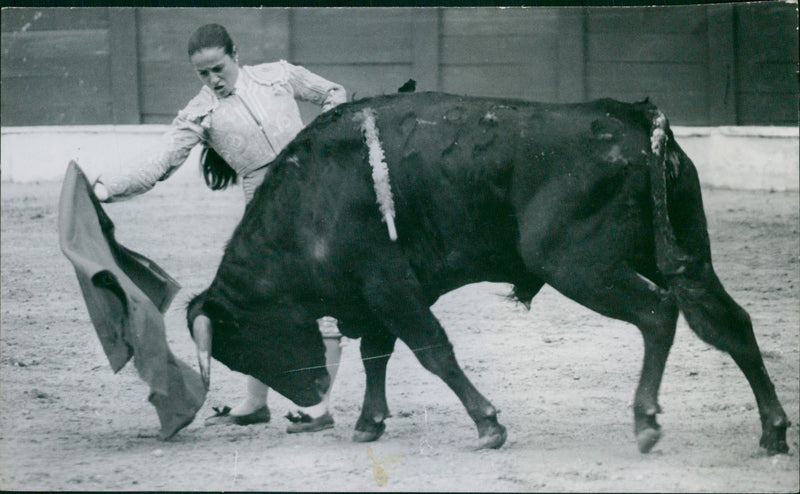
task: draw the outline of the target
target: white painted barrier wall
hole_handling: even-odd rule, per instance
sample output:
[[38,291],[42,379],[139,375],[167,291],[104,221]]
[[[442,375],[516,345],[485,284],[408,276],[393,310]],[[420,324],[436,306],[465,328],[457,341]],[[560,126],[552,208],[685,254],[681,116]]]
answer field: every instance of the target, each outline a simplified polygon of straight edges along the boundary
[[[7,127],[0,129],[0,176],[4,182],[61,181],[70,160],[75,160],[91,179],[101,174],[111,175],[124,172],[155,151],[168,125],[133,125],[103,126],[53,126]],[[198,165],[200,150],[199,145],[190,155],[186,162],[169,180],[174,183],[200,176]]]
[[674,127],[673,132],[679,144],[696,165],[702,185],[735,189],[784,191],[800,189],[800,139],[797,127]]
[[[60,126],[8,127],[0,129],[0,178],[10,182],[61,181],[69,160],[76,160],[90,177],[94,174],[112,174],[130,168],[148,152],[153,152],[166,125],[132,125],[128,126]],[[797,127],[672,127],[679,144],[697,165],[702,185],[738,189],[773,190],[800,190],[800,140]],[[171,183],[198,179],[199,148],[194,150],[184,166],[170,179]]]

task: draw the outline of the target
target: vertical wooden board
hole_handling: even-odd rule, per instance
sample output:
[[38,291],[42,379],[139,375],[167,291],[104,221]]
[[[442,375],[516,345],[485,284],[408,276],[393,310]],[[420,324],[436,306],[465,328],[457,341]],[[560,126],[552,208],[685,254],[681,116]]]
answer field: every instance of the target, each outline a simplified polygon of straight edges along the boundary
[[798,94],[797,64],[774,62],[752,62],[746,65],[746,70],[742,71],[738,86],[741,92],[782,93]]
[[359,99],[371,96],[396,93],[398,88],[414,75],[410,72],[412,68],[410,64],[389,64],[325,65],[317,64],[306,67],[329,80],[334,81],[344,86],[347,92],[348,100],[354,98]]
[[292,12],[292,59],[301,63],[406,63],[410,61],[412,49],[412,9],[297,9]]
[[293,44],[293,61],[302,64],[327,63],[406,63],[410,62],[412,55],[412,35],[409,29],[403,32],[395,30],[376,37],[355,34],[335,35],[328,33],[318,33],[295,36]]
[[6,126],[67,125],[101,125],[107,123],[111,105],[110,101],[97,100],[90,106],[76,107],[70,103],[52,103],[47,106],[31,106],[22,111],[15,111],[13,107],[9,108],[5,105],[1,105],[0,113],[2,117],[1,125]]
[[736,108],[737,108],[736,95],[737,89],[734,35],[735,26],[734,19],[734,9],[732,5],[715,5],[707,7],[708,29],[708,86],[709,111],[708,123],[714,125],[735,125],[737,121]]
[[3,69],[2,78],[2,112],[4,125],[43,125],[98,124],[111,122],[111,114],[106,104],[110,101],[109,56],[83,56],[78,54],[54,59],[31,59],[12,70]]
[[107,63],[97,64],[84,68],[79,72],[75,72],[74,67],[60,76],[16,76],[3,79],[3,96],[0,100],[3,125],[32,125],[101,124],[111,121],[108,68]]
[[17,32],[2,34],[2,63],[3,69],[15,70],[14,68],[32,59],[41,60],[54,60],[75,55],[108,56],[109,50],[108,29],[96,29],[94,30]]
[[463,35],[528,35],[533,33],[558,35],[558,9],[546,7],[513,7],[505,8],[479,7],[477,8],[451,8],[443,10],[442,19],[442,36]]
[[187,59],[187,43],[192,33],[200,26],[209,23],[218,23],[225,26],[237,47],[242,63],[247,64],[261,63],[286,57],[288,50],[287,11],[282,9],[231,8],[219,9],[194,8],[140,8],[139,13],[139,24],[140,56],[142,60],[162,61]]
[[136,124],[140,122],[139,98],[139,86],[136,31],[136,15],[134,9],[126,8],[110,8],[109,13],[110,73],[110,93],[112,97],[112,115],[114,124]]
[[617,63],[587,63],[587,87],[589,94],[596,95],[605,92],[617,93],[628,90],[633,91],[663,92],[670,91],[706,91],[706,72],[704,64]]
[[3,125],[80,124],[101,124],[111,120],[110,102],[109,49],[107,9],[3,9],[2,55],[1,59],[2,113]]
[[201,90],[202,84],[187,60],[181,68],[170,62],[140,62],[140,89],[142,96],[140,100],[143,121],[152,122],[152,118],[156,115],[168,122],[174,118],[179,110],[186,106],[191,99]]
[[735,40],[737,57],[737,97],[738,123],[742,125],[779,124],[797,124],[797,108],[798,82],[796,73],[798,60],[797,5],[772,2],[739,5],[735,6],[737,28]]
[[63,30],[77,31],[81,30],[102,29],[108,29],[108,20],[107,9],[103,7],[82,7],[78,8],[50,7],[3,7],[0,19],[3,33]]
[[[409,32],[416,8],[309,8],[307,9],[293,9],[293,35],[296,41],[300,38],[322,33],[333,37],[341,35],[354,36],[362,36],[367,40],[380,38],[384,35],[400,32]],[[360,49],[369,49],[369,45],[364,44]]]
[[[9,61],[3,67],[2,79],[7,80],[22,77],[55,78],[74,79],[84,84],[88,82],[99,84],[107,82],[108,74],[101,72],[107,69],[110,57],[102,55],[98,56],[76,54],[55,59],[29,58],[24,61],[20,60],[15,62]],[[33,86],[30,90],[37,90]],[[4,92],[5,97],[9,94]]]
[[557,37],[550,34],[532,33],[527,35],[451,35],[442,37],[442,59],[445,63],[454,65],[473,64],[505,64],[512,63],[528,65],[533,64],[556,64],[557,44]]
[[557,101],[564,102],[584,101],[586,92],[585,69],[586,59],[585,10],[578,8],[559,9],[559,18],[558,22],[559,28],[555,58],[556,62],[557,86]]
[[796,94],[786,93],[777,93],[769,94],[744,92],[739,94],[739,125],[787,125],[794,126],[798,125],[798,99]]
[[644,32],[651,33],[702,34],[707,31],[707,22],[703,6],[699,5],[692,6],[652,7],[608,8],[595,8],[587,9],[587,32],[592,33],[617,33],[626,32],[631,33]]
[[511,65],[499,66],[453,66],[447,65],[442,67],[442,88],[444,92],[469,95],[499,97],[546,101],[555,101],[557,97],[557,77],[554,69],[544,70],[538,67],[520,67]]
[[742,4],[736,5],[737,22],[737,45],[738,55],[745,61],[755,60],[769,62],[785,62],[798,63],[798,9],[796,4],[773,2],[757,2],[750,4]]
[[587,41],[587,56],[592,62],[611,61],[640,62],[655,62],[666,63],[673,62],[704,63],[707,59],[707,38],[705,34],[687,34],[653,33],[642,31],[633,33],[597,33],[589,35]]
[[416,80],[418,90],[423,91],[440,90],[440,62],[441,58],[440,9],[416,9],[413,16],[412,27],[412,77]]

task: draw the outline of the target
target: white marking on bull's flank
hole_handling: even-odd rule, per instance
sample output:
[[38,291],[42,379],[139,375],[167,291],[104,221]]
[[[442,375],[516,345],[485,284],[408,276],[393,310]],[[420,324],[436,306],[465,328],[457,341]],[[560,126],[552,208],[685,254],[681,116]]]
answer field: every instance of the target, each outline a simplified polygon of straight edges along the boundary
[[397,235],[394,222],[395,213],[393,198],[389,178],[388,167],[379,137],[379,133],[375,121],[375,111],[371,108],[365,108],[354,115],[354,121],[359,122],[368,148],[369,160],[372,170],[372,176],[379,208],[384,220],[387,224],[389,235],[392,241],[397,241]]
[[297,156],[295,155],[291,155],[293,156],[289,156],[286,161],[291,164],[297,167],[299,167],[299,160]]

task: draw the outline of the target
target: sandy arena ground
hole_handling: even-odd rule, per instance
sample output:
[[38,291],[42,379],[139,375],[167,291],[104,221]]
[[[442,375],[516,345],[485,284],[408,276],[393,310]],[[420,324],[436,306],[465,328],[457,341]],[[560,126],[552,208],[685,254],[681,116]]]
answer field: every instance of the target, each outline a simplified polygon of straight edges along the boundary
[[[242,392],[242,377],[214,362],[210,395],[195,421],[169,442],[159,441],[156,410],[147,402],[148,387],[137,377],[132,362],[116,376],[111,370],[89,320],[72,267],[59,250],[56,226],[59,183],[26,185],[2,183],[2,302],[0,371],[0,490],[97,490],[602,491],[797,492],[800,487],[798,455],[800,332],[800,249],[798,194],[707,190],[705,196],[716,271],[733,297],[750,312],[766,364],[793,425],[787,433],[791,454],[769,457],[758,446],[760,425],[751,389],[731,358],[702,343],[681,320],[661,390],[663,439],[649,455],[638,454],[632,432],[632,399],[642,360],[642,340],[636,328],[592,313],[545,287],[529,311],[505,299],[509,286],[485,283],[465,287],[441,298],[433,308],[447,330],[461,364],[476,386],[501,410],[500,419],[510,434],[501,450],[472,451],[478,433],[452,391],[422,368],[401,342],[389,363],[388,398],[393,415],[382,438],[369,446],[350,441],[363,396],[364,378],[356,340],[347,342],[333,392],[334,429],[311,435],[286,435],[284,415],[293,405],[276,393],[270,394],[271,424],[205,427],[202,419],[212,413],[211,406],[234,404]],[[166,317],[169,344],[178,357],[195,366],[194,349],[183,321],[186,301],[210,282],[229,236],[243,209],[240,190],[212,194],[204,189],[199,178],[191,184],[160,184],[154,191],[129,202],[106,205],[121,243],[155,260],[184,285]]]

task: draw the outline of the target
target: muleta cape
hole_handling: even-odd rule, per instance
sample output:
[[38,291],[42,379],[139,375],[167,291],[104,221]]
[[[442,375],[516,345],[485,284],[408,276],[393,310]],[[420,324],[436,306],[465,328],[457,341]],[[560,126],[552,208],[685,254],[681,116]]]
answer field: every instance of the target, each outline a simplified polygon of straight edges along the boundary
[[61,249],[74,266],[91,320],[114,372],[118,372],[133,357],[135,366],[140,376],[150,387],[149,401],[155,406],[161,425],[160,438],[169,439],[192,421],[205,400],[206,391],[199,373],[173,355],[167,344],[163,316],[181,286],[161,268],[149,259],[124,247],[115,241],[113,224],[92,192],[88,180],[75,162],[69,163],[62,187],[59,206],[59,235]]

